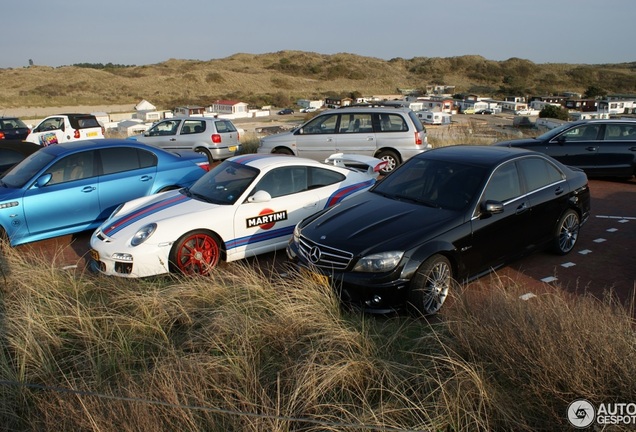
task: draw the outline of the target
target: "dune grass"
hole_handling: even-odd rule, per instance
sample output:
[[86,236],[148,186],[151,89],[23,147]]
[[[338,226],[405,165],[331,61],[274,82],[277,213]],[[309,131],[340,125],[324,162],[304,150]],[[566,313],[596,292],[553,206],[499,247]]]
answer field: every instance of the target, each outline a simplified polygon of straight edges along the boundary
[[386,430],[480,431],[562,430],[568,426],[565,414],[568,403],[581,396],[595,402],[628,401],[636,392],[635,336],[631,312],[609,298],[601,300],[586,296],[571,298],[556,288],[527,301],[518,299],[525,288],[511,281],[489,278],[480,289],[457,289],[439,316],[430,319],[410,316],[375,317],[343,310],[331,290],[290,270],[284,274],[256,270],[246,263],[224,265],[209,278],[163,278],[123,280],[60,269],[55,258],[26,257],[9,248],[3,248],[3,282],[0,300],[0,428],[4,430],[355,431]]

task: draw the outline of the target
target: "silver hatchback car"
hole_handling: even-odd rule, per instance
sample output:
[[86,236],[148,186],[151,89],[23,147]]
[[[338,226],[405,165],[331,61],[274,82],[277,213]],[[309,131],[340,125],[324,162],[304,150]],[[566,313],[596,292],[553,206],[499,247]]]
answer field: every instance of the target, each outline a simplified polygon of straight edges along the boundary
[[158,122],[141,135],[132,136],[128,138],[168,150],[183,150],[188,149],[206,155],[210,161],[227,159],[240,153],[241,146],[239,133],[233,123],[228,119],[208,117],[185,117],[166,119]]
[[281,153],[299,156],[322,161],[333,153],[351,153],[372,156],[388,162],[382,173],[386,174],[408,159],[431,148],[427,141],[426,130],[417,116],[411,109],[400,107],[386,107],[349,106],[323,112],[291,131],[262,138],[257,153]]

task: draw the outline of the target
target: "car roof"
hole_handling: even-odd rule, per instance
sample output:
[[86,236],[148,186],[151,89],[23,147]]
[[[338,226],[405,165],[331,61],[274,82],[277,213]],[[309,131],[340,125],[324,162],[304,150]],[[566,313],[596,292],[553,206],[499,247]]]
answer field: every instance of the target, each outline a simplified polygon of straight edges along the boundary
[[545,156],[540,153],[522,148],[482,145],[450,145],[452,146],[441,147],[426,151],[416,156],[416,158],[436,159],[445,161],[469,164],[486,167],[496,165],[507,160],[513,159],[520,156],[526,155]]
[[80,150],[92,148],[107,148],[115,145],[129,147],[144,148],[159,152],[165,152],[165,151],[157,147],[147,145],[136,141],[123,139],[111,138],[103,138],[105,139],[83,140],[61,143],[44,147],[48,153],[56,155],[73,152]]

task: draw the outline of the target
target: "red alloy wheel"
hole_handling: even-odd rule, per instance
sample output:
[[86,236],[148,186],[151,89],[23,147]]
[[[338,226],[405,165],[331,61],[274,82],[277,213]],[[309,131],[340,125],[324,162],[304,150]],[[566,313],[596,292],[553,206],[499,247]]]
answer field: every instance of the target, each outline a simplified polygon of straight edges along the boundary
[[219,263],[220,257],[220,248],[218,240],[211,234],[204,231],[194,231],[183,236],[177,241],[171,253],[172,257],[171,261],[181,273],[188,275],[206,275]]

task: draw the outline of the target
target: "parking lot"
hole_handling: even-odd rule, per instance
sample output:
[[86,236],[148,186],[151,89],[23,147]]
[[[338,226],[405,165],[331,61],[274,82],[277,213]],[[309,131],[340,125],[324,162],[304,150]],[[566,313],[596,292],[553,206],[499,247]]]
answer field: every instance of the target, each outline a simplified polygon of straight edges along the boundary
[[[636,189],[636,179],[631,181],[611,180],[590,180],[592,199],[592,215],[581,231],[578,243],[574,251],[566,256],[559,256],[546,252],[540,252],[520,260],[505,268],[498,270],[496,274],[527,285],[530,292],[556,288],[577,294],[588,292],[600,297],[609,289],[623,302],[627,303],[632,297],[636,281],[636,268],[631,247],[636,242],[636,201],[633,196]],[[57,266],[69,269],[85,270],[87,264],[90,232],[75,234],[16,247],[20,251],[50,258]],[[266,267],[267,271],[276,271],[284,266],[286,259],[284,250],[247,260],[248,265]],[[487,285],[487,276],[477,282]]]

